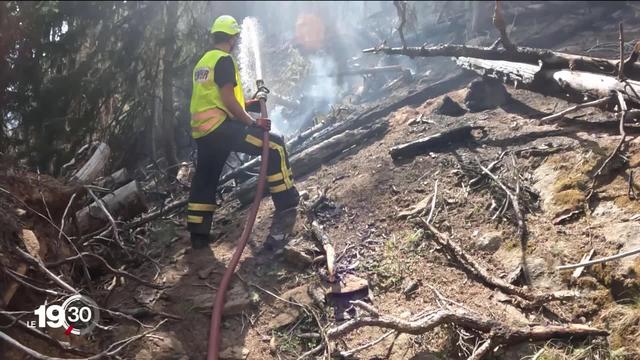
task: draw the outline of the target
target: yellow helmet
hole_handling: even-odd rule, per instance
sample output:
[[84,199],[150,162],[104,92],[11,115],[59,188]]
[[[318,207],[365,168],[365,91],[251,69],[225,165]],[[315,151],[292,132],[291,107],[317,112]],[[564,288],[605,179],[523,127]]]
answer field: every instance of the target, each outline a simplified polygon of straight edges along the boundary
[[215,20],[211,29],[211,33],[218,32],[222,32],[231,35],[235,35],[240,32],[240,28],[236,20],[232,16],[226,15],[222,15]]

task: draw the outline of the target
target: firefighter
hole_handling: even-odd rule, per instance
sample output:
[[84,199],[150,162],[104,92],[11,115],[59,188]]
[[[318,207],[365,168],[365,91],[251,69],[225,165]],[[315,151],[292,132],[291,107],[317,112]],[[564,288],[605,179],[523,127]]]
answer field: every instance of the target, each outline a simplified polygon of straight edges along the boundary
[[[205,53],[193,70],[193,89],[190,106],[192,135],[197,145],[197,160],[196,169],[192,182],[187,214],[188,229],[191,234],[192,248],[197,249],[207,247],[210,242],[209,235],[213,215],[216,208],[215,196],[219,178],[230,152],[239,152],[252,155],[261,155],[263,131],[270,131],[271,121],[265,118],[253,119],[246,111],[259,112],[260,104],[255,99],[245,103],[243,90],[237,64],[231,54],[239,40],[240,27],[234,18],[225,14],[215,20],[211,29],[214,49]],[[298,206],[299,196],[293,182],[293,176],[283,138],[269,132],[269,159],[267,175],[267,187],[272,196],[277,216],[285,210]]]

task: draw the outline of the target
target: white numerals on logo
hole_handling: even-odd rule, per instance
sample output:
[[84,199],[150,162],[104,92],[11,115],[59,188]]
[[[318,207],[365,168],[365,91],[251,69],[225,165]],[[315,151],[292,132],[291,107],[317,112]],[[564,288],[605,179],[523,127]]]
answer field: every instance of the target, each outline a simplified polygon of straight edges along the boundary
[[65,317],[64,310],[62,306],[58,305],[49,305],[51,306],[40,305],[34,312],[38,317],[38,327],[45,327],[45,322],[47,327],[56,328],[62,327],[64,325]]
[[83,322],[89,322],[91,319],[91,314],[92,316],[91,309],[88,307],[84,307],[80,308],[76,307],[71,307],[67,310],[69,310],[70,314],[67,320],[68,320],[73,323],[80,321]]

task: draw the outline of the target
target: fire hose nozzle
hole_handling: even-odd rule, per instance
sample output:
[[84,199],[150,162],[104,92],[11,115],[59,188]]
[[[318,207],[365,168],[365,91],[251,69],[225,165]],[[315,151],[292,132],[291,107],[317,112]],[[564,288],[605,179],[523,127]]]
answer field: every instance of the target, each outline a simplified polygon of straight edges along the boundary
[[267,96],[270,92],[270,90],[264,85],[264,81],[262,80],[257,80],[256,83],[258,89],[254,96],[255,99],[267,101]]
[[263,100],[266,101],[267,99],[267,93],[262,91],[258,91],[255,95],[255,98],[259,100]]

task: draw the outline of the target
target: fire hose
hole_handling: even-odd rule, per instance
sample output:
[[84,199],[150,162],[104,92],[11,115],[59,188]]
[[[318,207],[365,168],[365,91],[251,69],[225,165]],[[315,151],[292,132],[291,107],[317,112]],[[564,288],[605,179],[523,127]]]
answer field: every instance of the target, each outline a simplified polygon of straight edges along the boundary
[[[264,130],[262,138],[262,144],[261,163],[258,180],[257,190],[252,204],[246,219],[244,228],[239,240],[235,251],[224,273],[221,281],[217,289],[211,319],[210,332],[208,344],[208,351],[207,360],[218,360],[220,351],[222,314],[224,306],[226,292],[252,230],[264,191],[269,153],[269,131]],[[266,105],[266,95],[269,91],[264,85],[263,80],[257,80],[258,91],[255,97],[259,100],[261,117],[266,118],[268,117]]]

